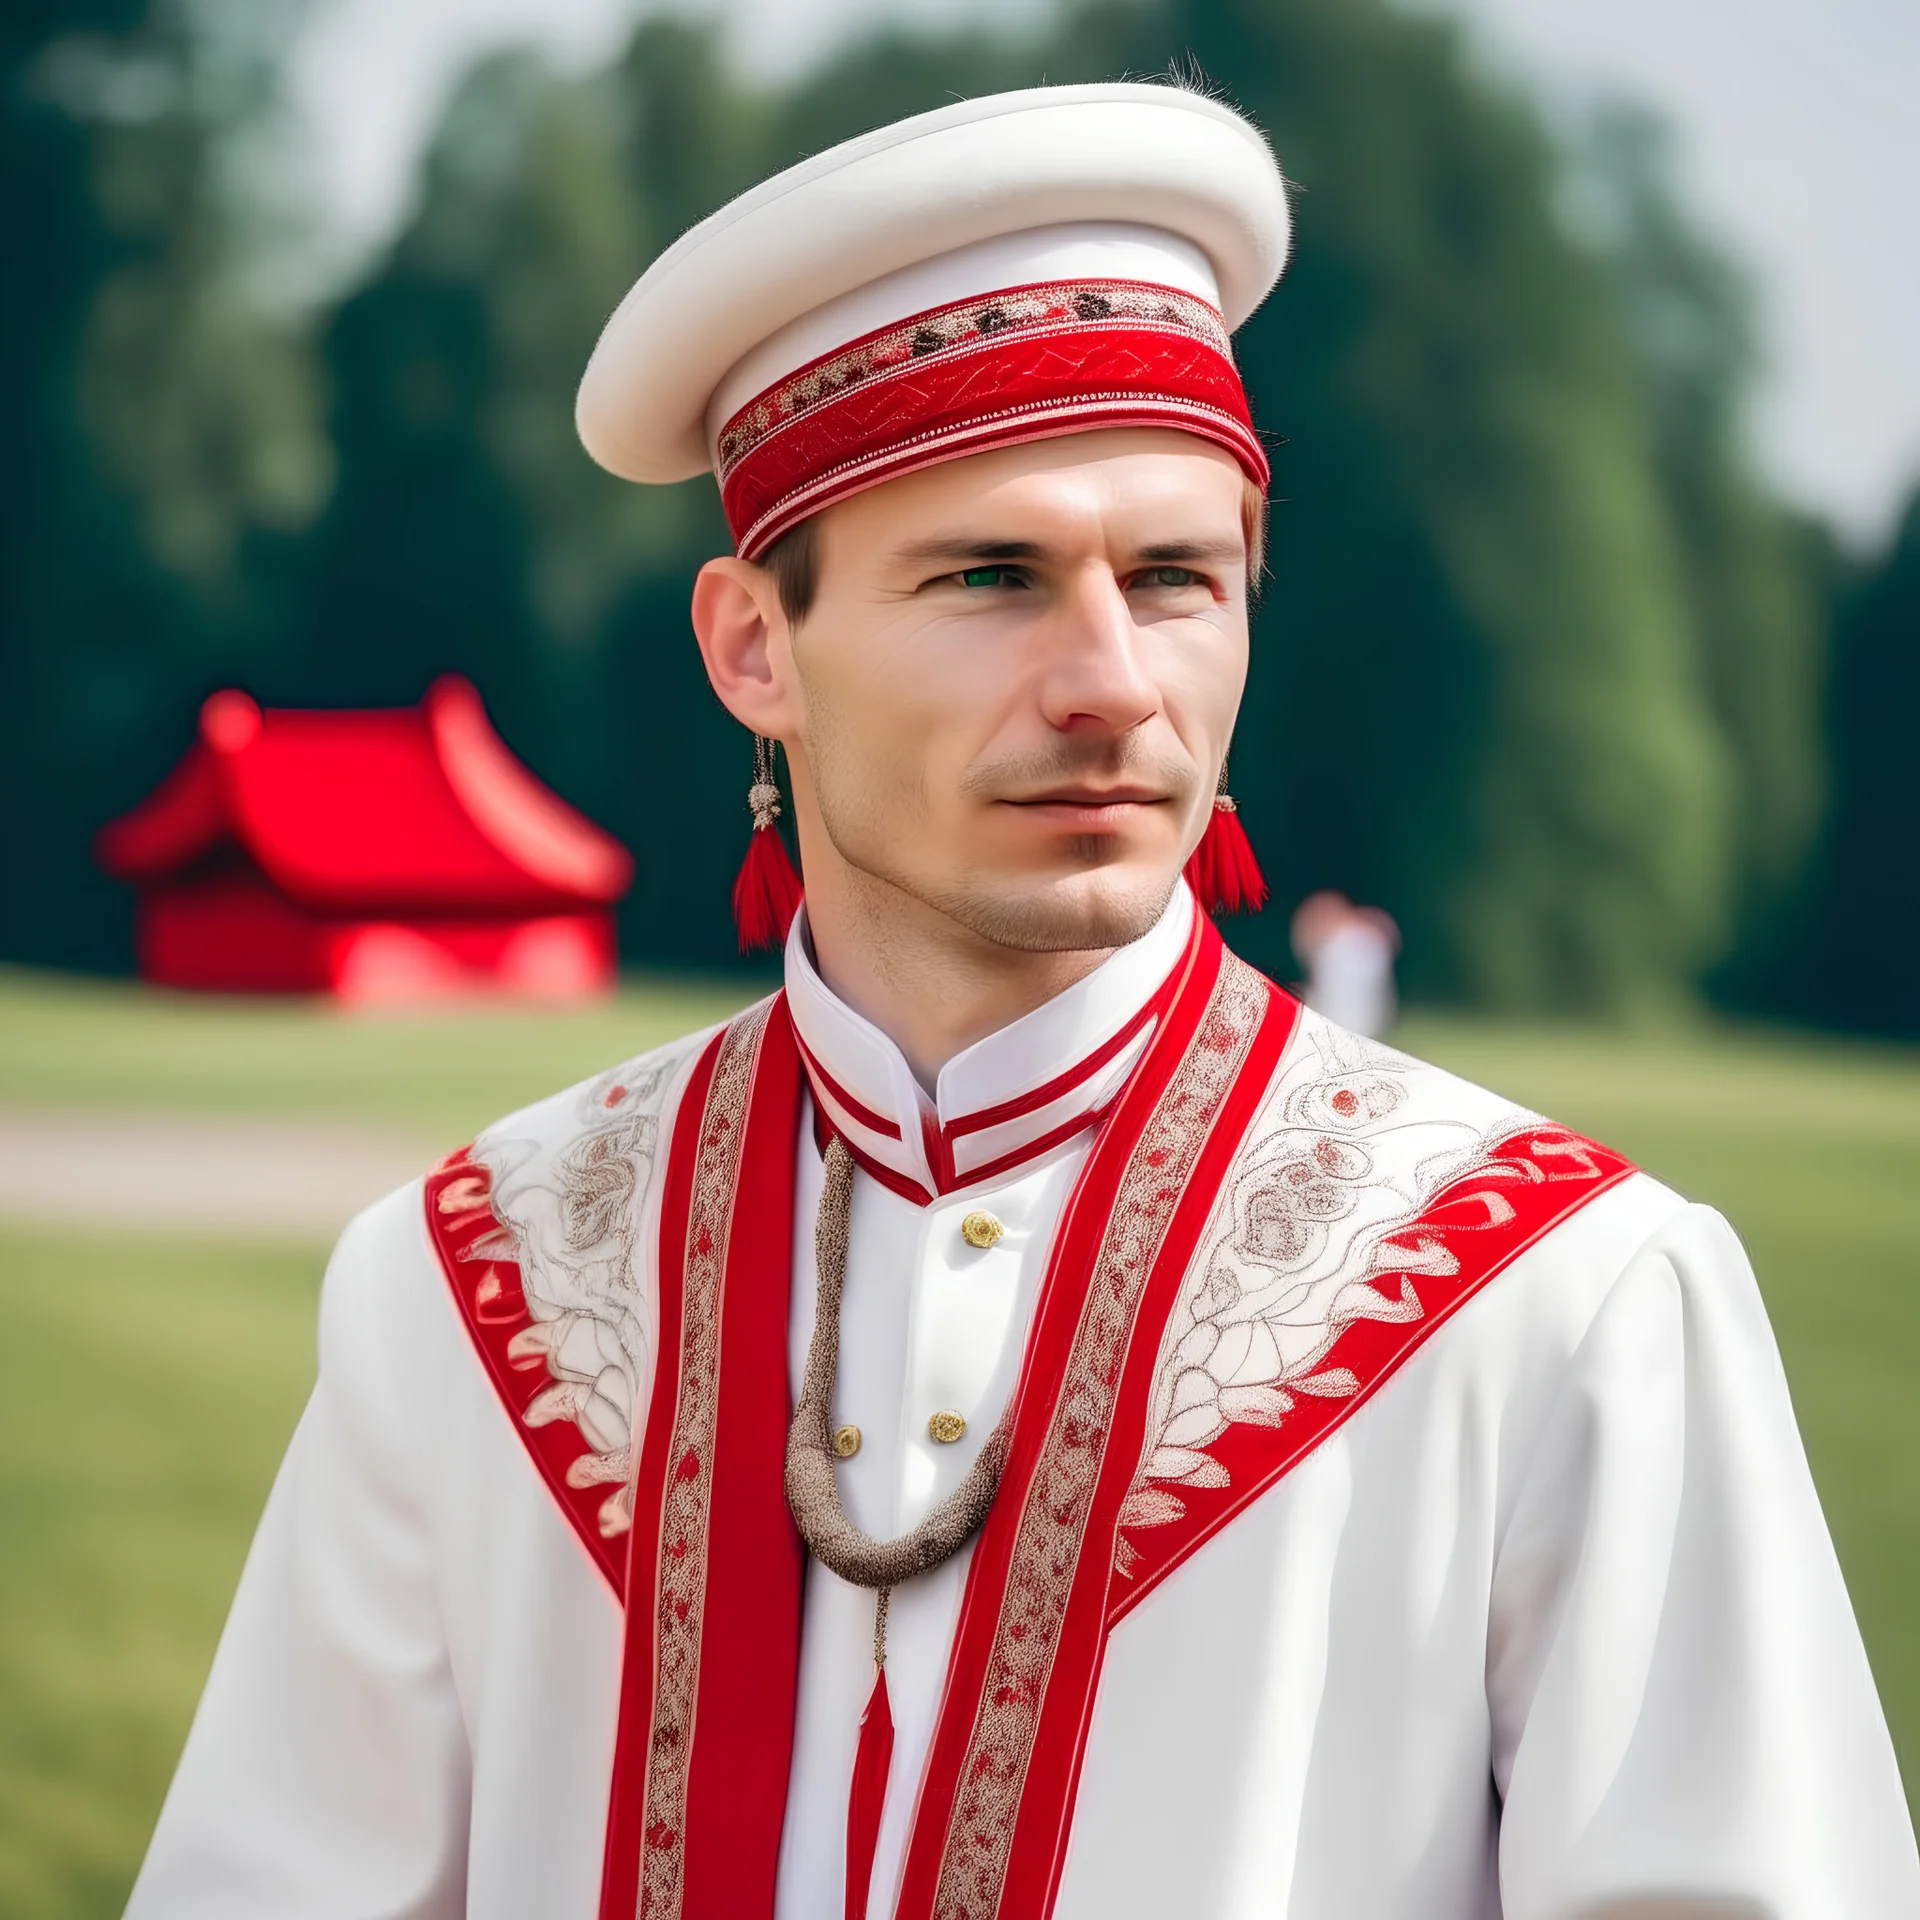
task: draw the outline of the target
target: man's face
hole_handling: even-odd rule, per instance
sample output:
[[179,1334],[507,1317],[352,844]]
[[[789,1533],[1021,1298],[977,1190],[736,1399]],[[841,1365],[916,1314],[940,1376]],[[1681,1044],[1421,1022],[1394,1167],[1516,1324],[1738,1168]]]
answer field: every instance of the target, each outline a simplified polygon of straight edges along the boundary
[[828,849],[855,872],[902,892],[995,944],[1029,951],[1107,948],[1140,936],[1157,918],[1205,824],[1244,683],[1247,658],[1247,484],[1232,458],[1190,435],[1153,430],[1091,433],[987,452],[889,483],[828,509],[817,527],[815,602],[799,626],[771,636],[774,669],[797,693],[786,732],[808,875]]

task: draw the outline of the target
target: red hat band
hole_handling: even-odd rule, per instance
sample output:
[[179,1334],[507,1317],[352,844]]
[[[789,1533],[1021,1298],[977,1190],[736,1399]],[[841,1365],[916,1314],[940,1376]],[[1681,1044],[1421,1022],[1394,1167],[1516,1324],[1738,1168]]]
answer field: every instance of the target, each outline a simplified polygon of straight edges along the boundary
[[964,454],[1101,427],[1170,426],[1210,439],[1229,451],[1262,490],[1270,478],[1220,313],[1204,300],[1174,288],[1125,280],[1074,280],[1021,286],[930,310],[864,337],[785,376],[734,413],[720,432],[716,464],[726,511],[740,556],[754,560],[785,532],[830,504],[881,482]]

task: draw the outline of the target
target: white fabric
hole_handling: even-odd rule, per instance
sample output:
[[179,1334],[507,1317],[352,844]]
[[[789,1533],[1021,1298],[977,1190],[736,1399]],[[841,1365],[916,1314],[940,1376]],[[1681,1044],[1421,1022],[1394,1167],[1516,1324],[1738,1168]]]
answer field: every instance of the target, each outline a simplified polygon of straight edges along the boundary
[[1126,222],[1077,222],[1002,235],[950,251],[872,281],[795,319],[743,356],[716,389],[705,418],[709,458],[717,462],[717,438],[727,421],[752,399],[799,368],[864,337],[936,308],[1026,285],[1074,279],[1116,279],[1177,288],[1219,307],[1221,295],[1212,264],[1198,246],[1174,234]]
[[1227,326],[1236,329],[1266,296],[1285,265],[1290,229],[1284,179],[1262,135],[1235,110],[1201,95],[1165,84],[1109,83],[1029,89],[965,101],[880,128],[810,158],[752,189],[691,229],[651,265],[610,318],[581,381],[575,419],[588,454],[623,479],[658,483],[690,478],[710,464],[707,424],[716,390],[750,353],[798,319],[924,261],[1013,235],[1090,223],[1124,223],[1177,237],[1206,261]]
[[[1794,1428],[1783,1375],[1743,1252],[1720,1218],[1637,1175],[1547,1235],[1455,1317],[1349,1423],[1168,1578],[1111,1636],[1056,1913],[1060,1920],[1652,1920],[1903,1920],[1920,1911],[1920,1869],[1886,1730]],[[372,1208],[344,1236],[324,1292],[320,1383],[276,1488],[131,1910],[134,1920],[593,1919],[618,1687],[618,1609],[542,1485],[474,1355],[422,1230],[417,1186]],[[857,1181],[837,1411],[865,1434],[843,1486],[863,1526],[908,1526],[957,1477],[1009,1391],[1043,1253],[1086,1138],[1001,1182],[922,1207]],[[1335,1092],[1366,1175],[1290,1254],[1298,1288],[1246,1300],[1240,1324],[1275,1341],[1280,1379],[1311,1365],[1374,1235],[1515,1116],[1501,1101],[1304,1016],[1203,1247],[1225,1246],[1236,1190],[1284,1168]],[[837,1920],[853,1728],[870,1683],[871,1598],[809,1570],[795,1767],[777,1896],[779,1920]],[[480,1149],[521,1183],[513,1217],[536,1220],[541,1167],[625,1124],[645,1218],[658,1134],[617,1114],[638,1086],[666,1124],[692,1049],[683,1045],[502,1123]],[[959,1563],[895,1595],[889,1669],[899,1730],[872,1907],[886,1912],[964,1572]],[[578,1347],[599,1319],[585,1258],[555,1279],[536,1261],[527,1284],[574,1288],[575,1305],[538,1309]],[[642,1267],[608,1275],[627,1319],[649,1315],[650,1241],[613,1225]],[[985,1255],[959,1241],[958,1217],[981,1205],[1009,1228]],[[803,1131],[796,1243],[808,1244],[820,1168]],[[789,1337],[796,1371],[810,1324],[811,1273],[801,1256]],[[967,1441],[941,1449],[924,1436],[931,1408],[966,1414]],[[616,1376],[646,1333],[604,1340]]]

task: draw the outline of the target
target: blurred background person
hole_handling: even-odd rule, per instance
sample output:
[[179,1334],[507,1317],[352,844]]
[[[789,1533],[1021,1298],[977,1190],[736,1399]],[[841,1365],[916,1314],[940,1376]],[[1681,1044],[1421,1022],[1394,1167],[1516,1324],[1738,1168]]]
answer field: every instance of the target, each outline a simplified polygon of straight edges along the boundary
[[1398,1010],[1394,969],[1400,943],[1398,929],[1390,916],[1378,908],[1360,908],[1338,891],[1322,890],[1309,895],[1296,909],[1290,924],[1291,946],[1306,972],[1301,997],[1310,1006],[1343,1028],[1370,1038],[1379,1038],[1393,1026]]

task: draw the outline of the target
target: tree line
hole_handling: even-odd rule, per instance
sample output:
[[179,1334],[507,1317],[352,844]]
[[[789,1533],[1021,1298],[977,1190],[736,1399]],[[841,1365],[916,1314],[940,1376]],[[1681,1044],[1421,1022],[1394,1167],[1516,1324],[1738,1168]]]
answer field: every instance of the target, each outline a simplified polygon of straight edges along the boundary
[[[1237,346],[1259,421],[1275,436],[1275,513],[1233,785],[1281,904],[1328,885],[1388,908],[1402,925],[1410,997],[1512,1011],[1631,1012],[1707,996],[1740,1008],[1920,1034],[1920,976],[1909,958],[1915,805],[1902,747],[1919,713],[1920,515],[1875,566],[1860,566],[1755,479],[1741,437],[1755,354],[1745,285],[1679,206],[1659,124],[1621,108],[1570,142],[1473,65],[1455,28],[1369,0],[1098,0],[1015,33],[876,36],[778,88],[744,79],[708,27],[651,19],[605,73],[563,77],[524,52],[493,56],[465,77],[426,154],[412,214],[360,281],[319,312],[275,297],[276,236],[246,178],[270,145],[277,7],[187,12],[162,0],[42,0],[4,29],[6,178],[17,182],[16,296],[0,306],[0,695],[7,711],[0,956],[105,969],[127,964],[128,904],[89,866],[89,835],[165,772],[212,687],[237,682],[271,704],[410,703],[440,670],[469,672],[506,737],[547,780],[636,849],[622,950],[633,963],[704,968],[733,964],[726,896],[747,829],[748,742],[707,692],[684,611],[692,571],[727,540],[710,483],[634,490],[596,471],[573,441],[570,394],[601,323],[641,265],[694,220],[768,172],[876,123],[996,87],[1153,73],[1189,61],[1268,129],[1296,191],[1297,257]],[[1233,929],[1250,959],[1287,973],[1284,912]]]

